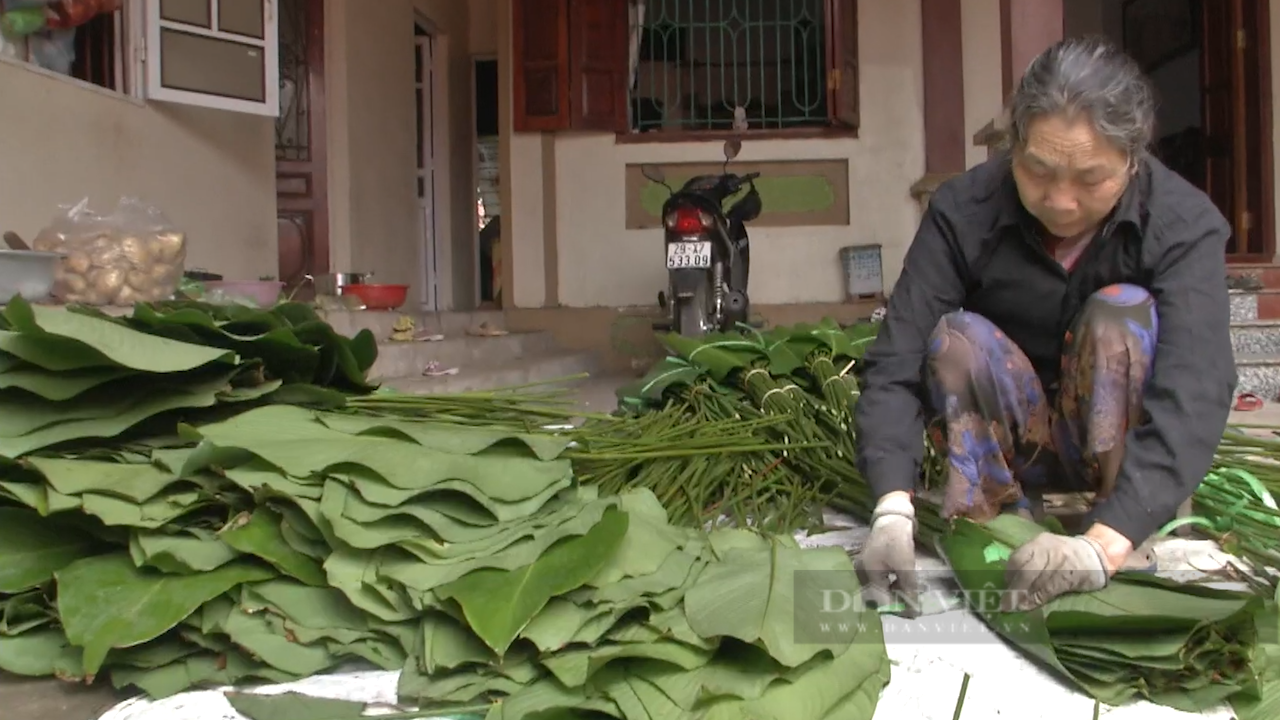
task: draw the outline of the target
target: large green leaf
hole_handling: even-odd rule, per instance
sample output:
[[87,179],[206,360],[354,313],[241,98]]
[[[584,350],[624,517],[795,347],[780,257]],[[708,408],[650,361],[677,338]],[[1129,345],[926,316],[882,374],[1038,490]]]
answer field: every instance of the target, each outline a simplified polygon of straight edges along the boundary
[[28,366],[0,371],[0,389],[19,389],[49,401],[62,401],[71,399],[85,392],[107,383],[132,375],[138,372],[128,368],[107,366],[94,367],[58,372],[52,372],[36,366]]
[[664,400],[668,389],[691,385],[706,375],[706,371],[678,357],[666,357],[653,366],[643,378],[619,388],[616,393],[621,404],[632,409],[642,409],[647,403],[659,404]]
[[[834,658],[821,658],[803,673],[795,677],[771,683],[758,698],[735,699],[724,697],[714,700],[701,716],[709,720],[736,720],[747,717],[763,720],[791,720],[795,718],[833,718],[868,719],[874,716],[881,691],[890,682],[890,661],[882,646],[870,645],[871,638],[863,637],[855,648]],[[880,634],[879,622],[870,622],[870,633]]]
[[[651,576],[663,566],[668,558],[679,549],[697,544],[700,533],[670,525],[666,511],[652,491],[642,489],[622,495],[619,499],[621,510],[627,514],[629,521],[627,532],[614,555],[598,575],[590,579],[589,585],[599,588],[607,588],[627,579]],[[650,593],[636,593],[637,596]]]
[[840,548],[803,549],[771,543],[764,549],[733,549],[724,554],[721,561],[707,565],[686,594],[684,605],[689,624],[698,635],[705,637],[729,637],[750,643],[759,643],[778,661],[790,667],[799,666],[821,652],[843,653],[849,641],[825,643],[795,637],[797,628],[816,627],[820,624],[816,615],[821,609],[820,601],[815,602],[822,592],[843,593],[844,597],[856,597],[860,589],[849,556]]
[[332,413],[321,413],[315,417],[328,428],[353,435],[387,436],[402,439],[408,439],[430,449],[460,455],[474,455],[498,445],[517,443],[526,447],[540,460],[553,460],[560,456],[572,441],[571,437],[542,434],[520,433],[501,428],[476,427],[440,422],[403,420]]
[[198,431],[201,436],[217,446],[246,449],[294,477],[305,477],[330,470],[341,471],[343,466],[359,466],[375,473],[393,487],[405,490],[423,491],[448,481],[464,481],[492,500],[513,501],[534,497],[554,484],[564,482],[572,471],[568,459],[534,463],[519,453],[502,452],[496,449],[475,455],[460,455],[432,449],[413,442],[376,436],[354,435],[330,429],[320,422],[313,411],[291,406],[266,406],[248,411],[223,422],[201,426]]
[[[192,370],[216,362],[234,362],[234,355],[225,350],[184,343],[132,330],[106,320],[53,307],[32,306],[20,300],[8,304],[4,311],[5,317],[26,342],[18,343],[29,355],[5,346],[5,342],[0,340],[0,347],[34,364],[53,370],[66,370],[103,365],[103,359],[114,365],[149,373],[172,373]],[[56,356],[69,350],[68,357],[59,360]]]
[[189,574],[209,571],[225,565],[240,556],[239,552],[218,538],[214,532],[204,528],[190,527],[181,532],[166,532],[154,530],[135,530],[130,537],[130,554],[135,564],[141,567],[146,566],[170,573]]
[[435,591],[440,598],[457,600],[473,631],[501,656],[520,632],[552,597],[566,593],[586,583],[609,562],[627,532],[628,518],[626,513],[610,507],[585,535],[563,540],[548,548],[532,564],[513,570],[480,568]]
[[[278,322],[255,324],[245,322],[220,325],[209,315],[196,308],[187,308],[168,313],[160,313],[146,306],[139,306],[132,319],[135,324],[163,331],[194,344],[225,348],[245,357],[251,357],[263,360],[273,375],[291,383],[306,383],[315,380],[321,357],[319,349],[300,342],[290,328]],[[264,313],[263,317],[274,317]]]
[[306,677],[320,673],[337,665],[338,657],[322,644],[307,645],[298,641],[277,618],[267,613],[248,613],[238,606],[231,606],[218,624],[236,646],[248,651],[253,657],[274,668],[299,677]]
[[776,376],[789,375],[804,367],[805,359],[815,344],[797,338],[796,333],[790,329],[783,329],[763,336],[762,343],[765,354],[767,358],[771,374]]
[[64,495],[80,495],[93,492],[113,496],[136,503],[144,503],[178,481],[177,476],[172,472],[152,464],[140,464],[51,457],[30,457],[24,461],[41,473],[51,488]]
[[152,698],[165,698],[191,688],[203,685],[225,686],[242,684],[248,681],[285,682],[297,679],[291,675],[250,659],[245,653],[230,648],[199,653],[165,666],[153,669],[121,667],[113,670],[111,681],[117,688],[136,687]]
[[[383,480],[380,472],[351,464],[350,471],[334,475],[337,482],[326,483],[325,491],[340,483],[354,488],[354,493],[367,501],[366,512],[373,516],[414,515],[424,506],[433,506],[440,512],[462,512],[471,523],[478,525],[521,520],[537,512],[573,483],[571,468],[568,464],[544,463],[523,467],[492,456],[456,456],[463,461],[451,464],[457,473],[468,472],[469,478],[454,478],[441,471],[415,479],[408,475],[396,475],[398,486]],[[528,483],[527,487],[496,488],[494,479],[481,474],[482,470],[504,467],[516,470],[514,477]],[[387,472],[396,471],[399,466],[392,460],[378,463]],[[414,451],[404,457],[406,470],[412,464]],[[454,497],[460,502],[443,504],[436,502]],[[425,481],[426,486],[411,486],[416,481]],[[331,509],[335,511],[344,505],[335,503]],[[527,493],[533,487],[534,492],[525,497],[515,497]],[[498,494],[489,494],[491,488]]]
[[848,339],[847,354],[854,359],[861,359],[878,336],[879,324],[866,322],[852,325],[844,330]]
[[[93,308],[75,307],[73,312],[157,336],[195,345],[223,348],[263,362],[268,376],[289,384],[278,397],[278,402],[301,402],[318,397],[315,393],[296,394],[288,386],[310,387],[323,392],[319,386],[333,386],[347,391],[368,392],[374,388],[366,382],[365,375],[376,359],[376,338],[366,329],[349,338],[340,335],[320,320],[314,309],[306,304],[287,302],[263,309],[234,305],[216,305],[188,300],[136,306],[130,317],[110,317]],[[335,406],[334,395],[325,395],[324,405]],[[336,407],[342,405],[340,395]]]
[[315,560],[289,546],[282,533],[282,517],[268,508],[259,508],[255,512],[238,515],[220,535],[223,542],[242,553],[255,556],[269,563],[283,573],[312,586],[324,586],[326,581],[323,569]]
[[54,676],[74,680],[80,679],[84,674],[79,650],[71,646],[62,632],[56,629],[42,629],[11,636],[0,636],[0,670],[22,676],[35,677],[45,677]]
[[[457,563],[497,552],[523,538],[535,535],[538,529],[568,518],[572,510],[565,506],[573,502],[571,493],[558,502],[552,498],[562,495],[571,483],[567,477],[564,482],[550,487],[543,494],[524,501],[501,503],[491,500],[460,482],[442,483],[443,487],[414,495],[398,505],[381,505],[366,501],[352,486],[356,487],[370,499],[379,500],[385,496],[374,490],[397,494],[393,489],[383,487],[376,481],[348,484],[335,481],[325,483],[320,510],[332,529],[333,535],[355,548],[371,550],[395,544],[426,562]],[[458,506],[479,508],[488,526],[475,526],[477,539],[452,542],[443,539],[434,529],[442,516],[441,505],[451,502]]]
[[80,560],[55,573],[58,586],[57,608],[68,639],[72,644],[83,649],[83,666],[88,677],[97,674],[110,649],[130,647],[157,637],[173,628],[206,602],[241,584],[268,579],[274,574],[262,566],[238,563],[224,565],[210,572],[185,576],[164,574],[137,568],[128,555],[119,553]]
[[690,364],[704,369],[718,382],[723,382],[732,374],[751,366],[755,362],[767,359],[767,355],[760,345],[741,338],[713,337],[698,339],[668,333],[660,339],[663,343]]
[[[114,438],[140,423],[164,412],[180,409],[212,407],[217,404],[220,393],[231,389],[231,381],[240,370],[232,368],[203,373],[199,378],[189,378],[185,384],[152,383],[146,389],[136,388],[129,394],[116,396],[86,410],[90,417],[69,419],[48,424],[18,437],[0,437],[0,455],[15,458],[30,452],[73,440]],[[30,401],[0,395],[0,417],[15,413],[21,416]]]
[[669,664],[685,671],[697,670],[709,662],[714,653],[710,650],[659,637],[646,642],[624,643],[603,643],[592,647],[568,648],[540,660],[541,664],[549,670],[560,682],[569,687],[581,687],[610,663],[628,659],[647,659]]
[[38,628],[46,627],[54,624],[57,618],[42,587],[18,594],[0,598],[0,636],[16,636]]
[[97,539],[64,518],[43,518],[31,510],[0,507],[0,593],[18,593],[51,580],[55,573],[75,561],[95,552],[100,544]]
[[[598,500],[582,501],[577,511],[562,523],[544,528],[534,534],[491,554],[450,562],[426,563],[416,557],[390,556],[380,561],[377,571],[379,576],[396,582],[413,591],[428,593],[471,572],[484,568],[511,570],[533,564],[550,547],[565,538],[584,535],[599,523],[605,513],[618,504],[615,498],[606,498]],[[325,568],[334,561],[331,557]]]
[[1230,699],[1238,720],[1269,720],[1280,717],[1280,613],[1274,603],[1257,616],[1258,630],[1258,645],[1254,660],[1254,667],[1260,684],[1256,690],[1241,692]]

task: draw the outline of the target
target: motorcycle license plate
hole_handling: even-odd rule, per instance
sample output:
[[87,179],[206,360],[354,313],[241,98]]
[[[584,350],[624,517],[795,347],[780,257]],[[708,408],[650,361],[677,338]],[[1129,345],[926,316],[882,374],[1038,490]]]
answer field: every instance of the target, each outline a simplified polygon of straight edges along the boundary
[[667,266],[668,270],[679,269],[705,269],[711,267],[711,241],[706,241],[667,242]]

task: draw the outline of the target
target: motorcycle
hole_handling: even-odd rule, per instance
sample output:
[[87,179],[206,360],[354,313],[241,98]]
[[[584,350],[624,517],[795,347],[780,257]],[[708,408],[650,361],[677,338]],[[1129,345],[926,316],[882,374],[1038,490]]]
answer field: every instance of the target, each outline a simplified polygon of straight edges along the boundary
[[[694,338],[712,332],[726,332],[749,320],[749,240],[745,225],[759,217],[762,210],[762,201],[754,183],[760,173],[735,174],[728,171],[728,165],[741,151],[741,142],[732,139],[724,145],[725,162],[721,174],[694,176],[677,191],[668,185],[660,169],[646,164],[641,170],[646,178],[665,187],[671,194],[662,206],[668,289],[658,294],[659,307],[668,315],[666,321],[654,323],[655,329],[665,329]],[[737,195],[744,187],[748,189],[725,210],[724,203]]]

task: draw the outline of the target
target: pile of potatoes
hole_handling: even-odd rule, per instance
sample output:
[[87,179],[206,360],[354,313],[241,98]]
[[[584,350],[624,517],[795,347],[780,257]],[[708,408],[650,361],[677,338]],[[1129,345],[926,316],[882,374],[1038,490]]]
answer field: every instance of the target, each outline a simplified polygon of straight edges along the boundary
[[41,232],[32,243],[33,250],[60,253],[64,256],[55,276],[53,294],[63,302],[102,306],[107,305],[128,306],[138,302],[152,302],[167,299],[172,295],[181,280],[185,261],[185,235],[177,231],[142,233],[128,233],[106,230],[90,235],[66,235],[53,226]]

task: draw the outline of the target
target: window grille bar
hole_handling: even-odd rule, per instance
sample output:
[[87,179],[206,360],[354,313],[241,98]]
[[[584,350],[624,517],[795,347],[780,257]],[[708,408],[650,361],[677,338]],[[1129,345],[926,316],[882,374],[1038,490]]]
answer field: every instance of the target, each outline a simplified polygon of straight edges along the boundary
[[633,130],[642,131],[734,130],[735,116],[744,114],[748,130],[825,126],[828,120],[825,68],[825,0],[645,0],[645,9],[638,32],[640,48],[632,93]]

